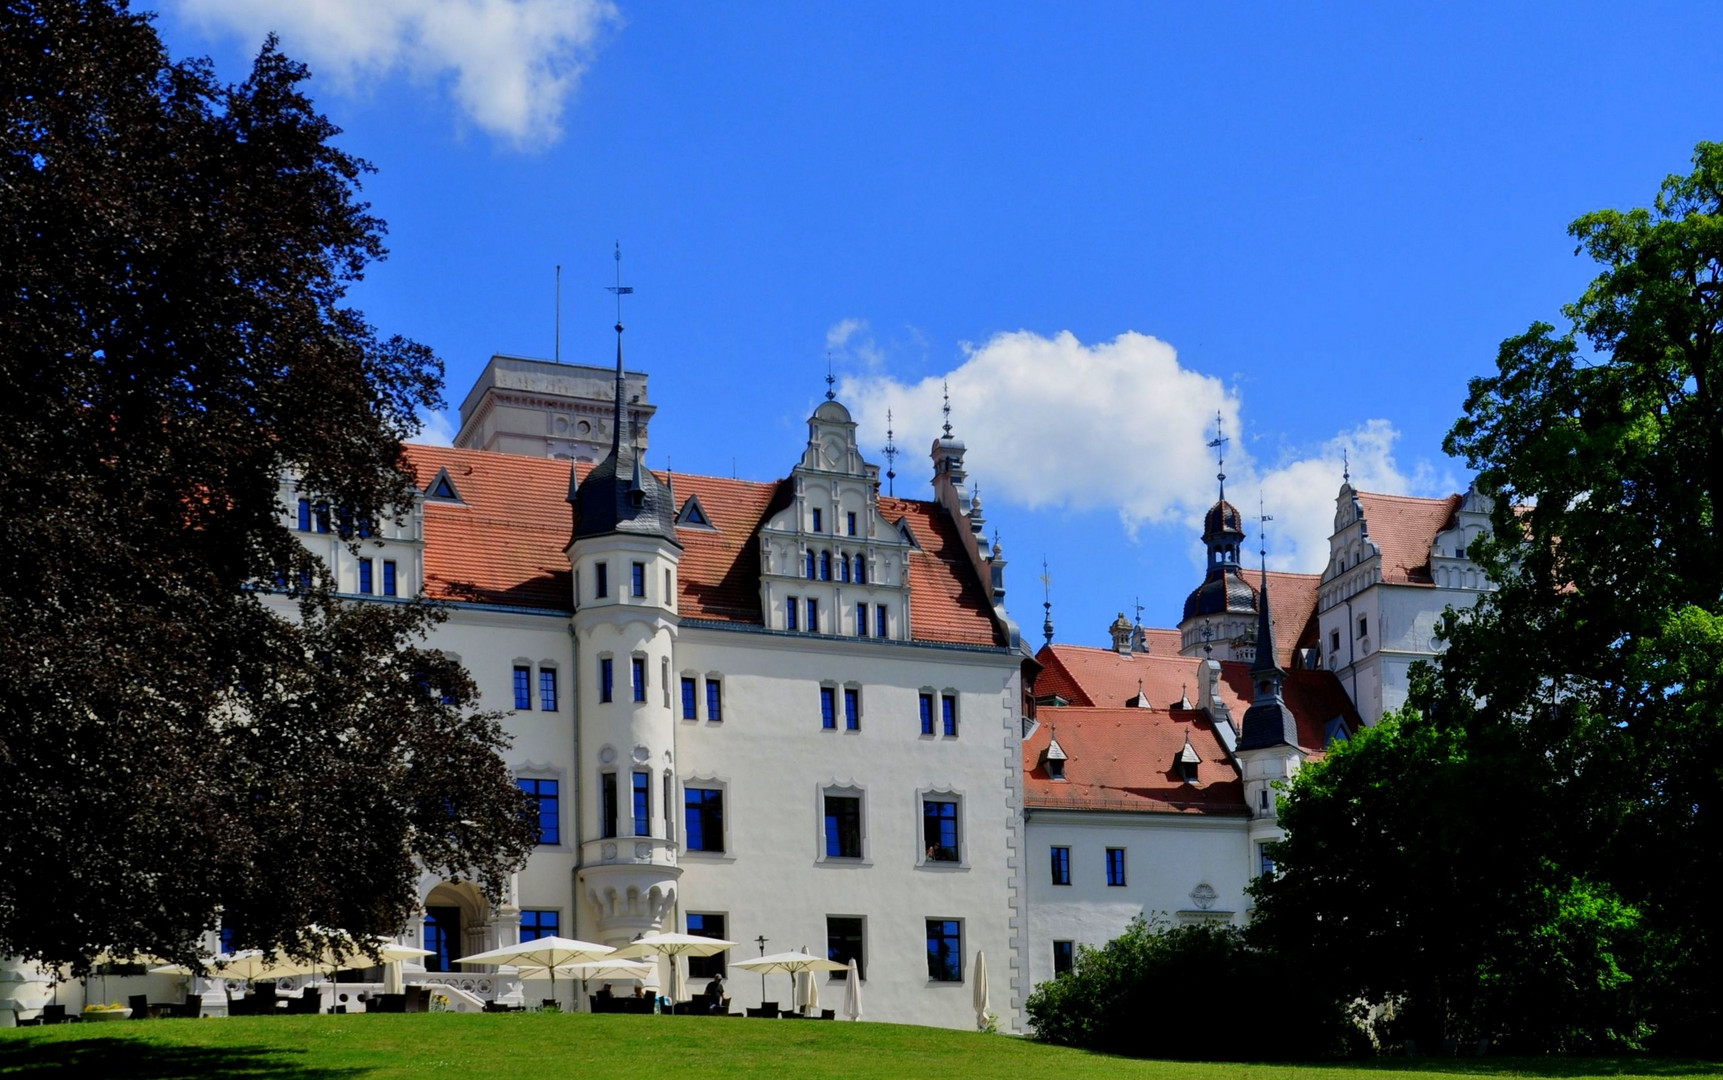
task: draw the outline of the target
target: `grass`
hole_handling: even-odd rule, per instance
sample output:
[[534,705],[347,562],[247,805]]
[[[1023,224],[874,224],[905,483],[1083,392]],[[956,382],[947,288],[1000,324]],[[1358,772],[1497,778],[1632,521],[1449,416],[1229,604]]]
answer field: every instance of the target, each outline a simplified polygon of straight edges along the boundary
[[1189,1063],[1112,1058],[1000,1036],[896,1025],[743,1020],[693,1017],[635,1017],[520,1013],[268,1017],[73,1025],[0,1031],[0,1076],[122,1077],[137,1080],[202,1077],[218,1080],[383,1080],[440,1076],[469,1080],[638,1080],[654,1074],[694,1080],[862,1078],[919,1076],[950,1080],[1009,1077],[1016,1080],[1361,1080],[1376,1075],[1402,1080],[1466,1076],[1555,1078],[1723,1076],[1718,1064],[1645,1059],[1404,1059],[1360,1065],[1306,1066]]

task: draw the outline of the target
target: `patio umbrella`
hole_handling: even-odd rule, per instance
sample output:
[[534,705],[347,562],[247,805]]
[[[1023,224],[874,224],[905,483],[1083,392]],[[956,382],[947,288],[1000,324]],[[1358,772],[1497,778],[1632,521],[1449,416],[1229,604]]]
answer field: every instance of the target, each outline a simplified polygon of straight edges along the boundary
[[733,967],[761,974],[786,973],[792,976],[792,1002],[795,998],[794,975],[804,971],[829,971],[846,970],[845,965],[801,951],[775,954],[732,963]]
[[612,947],[584,941],[554,936],[545,936],[531,940],[471,955],[454,962],[461,964],[498,964],[548,968],[552,986],[552,1000],[556,997],[555,983],[558,966],[597,960],[617,952]]
[[618,950],[615,955],[619,958],[661,955],[669,958],[671,965],[671,979],[668,996],[673,1003],[681,1001],[686,993],[679,958],[685,956],[711,956],[734,947],[736,943],[722,939],[678,933],[644,935]]
[[[392,981],[400,983],[398,963],[431,955],[434,951],[400,944],[391,939],[379,936],[368,939],[370,948],[376,955],[375,960],[345,930],[324,931],[330,942],[315,962],[317,969],[327,973],[327,981],[331,989],[331,1010],[336,1005],[335,972],[381,965],[385,967],[385,992],[400,992],[400,990],[390,991],[387,985]],[[391,981],[389,968],[393,964],[396,978]]]
[[988,1024],[990,1004],[987,969],[984,952],[978,950],[974,973],[975,983],[973,1001],[977,1016],[978,1030],[985,1030]]
[[803,980],[803,985],[797,1001],[798,1007],[806,1014],[813,1015],[819,1008],[818,982],[813,971],[804,971],[797,977]]
[[853,1021],[859,1020],[862,1014],[861,992],[859,971],[856,960],[852,958],[848,964],[848,970],[844,1009],[844,1015]]
[[[260,979],[272,979],[317,973],[317,967],[279,954],[271,959],[260,950],[244,950],[230,954],[220,954],[206,959],[206,967],[212,969],[207,976],[223,980],[224,995],[231,1004],[231,992],[227,990],[227,979],[244,980],[249,990],[254,982]],[[186,965],[166,965],[149,969],[153,973],[188,975],[197,974]]]
[[[562,965],[554,969],[554,974],[577,979],[581,982],[581,993],[583,1001],[586,994],[586,984],[589,980],[610,979],[635,979],[643,982],[655,974],[655,967],[650,962],[627,959],[615,959],[613,955],[610,959]],[[553,969],[538,966],[519,967],[518,975],[523,979],[538,979],[550,977]]]

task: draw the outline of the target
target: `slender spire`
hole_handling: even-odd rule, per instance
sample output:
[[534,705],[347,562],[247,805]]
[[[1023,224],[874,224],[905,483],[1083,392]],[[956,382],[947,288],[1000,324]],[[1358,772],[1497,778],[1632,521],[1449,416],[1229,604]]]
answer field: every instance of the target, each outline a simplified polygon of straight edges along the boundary
[[1044,587],[1044,608],[1045,616],[1043,630],[1046,643],[1050,645],[1054,635],[1054,627],[1051,617],[1050,589],[1051,578],[1045,557],[1043,563],[1043,572],[1040,579]]
[[[1281,669],[1276,654],[1266,572],[1266,523],[1275,519],[1264,512],[1259,492],[1259,536],[1260,540],[1259,561],[1258,619],[1256,649],[1256,658],[1252,668],[1253,673],[1264,672],[1280,673]],[[1278,683],[1274,690],[1278,697]]]
[[943,429],[945,438],[950,439],[952,432],[952,427],[950,421],[951,412],[948,380],[942,382],[942,389],[943,401],[942,410],[944,417]]
[[1217,433],[1215,438],[1207,443],[1208,447],[1217,451],[1217,479],[1219,483],[1219,501],[1225,502],[1224,483],[1226,476],[1224,469],[1224,460],[1225,446],[1229,439],[1225,436],[1222,415],[1218,409],[1216,420],[1217,428]]
[[1349,484],[1350,480],[1349,448],[1343,448],[1343,482]]
[[888,427],[886,444],[882,451],[888,462],[887,478],[888,482],[888,495],[894,496],[895,464],[895,459],[899,452],[894,441],[892,411],[888,409]]
[[832,359],[831,350],[827,349],[828,372],[824,380],[827,385],[825,396],[828,401],[834,400],[836,395],[834,390],[835,378],[832,368]]
[[622,259],[619,242],[617,240],[614,255],[616,266],[616,285],[605,288],[616,296],[617,312],[615,327],[617,339],[615,399],[614,403],[612,455],[618,454],[622,446],[622,435],[625,413],[625,383],[622,340],[624,329],[621,306],[623,296],[633,294],[633,288],[621,284],[620,264]]

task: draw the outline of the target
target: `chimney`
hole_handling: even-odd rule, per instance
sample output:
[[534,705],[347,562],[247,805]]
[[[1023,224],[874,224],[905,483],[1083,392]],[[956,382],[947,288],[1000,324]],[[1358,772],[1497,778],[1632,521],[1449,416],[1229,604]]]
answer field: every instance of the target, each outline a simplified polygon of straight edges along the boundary
[[1121,655],[1130,655],[1132,651],[1133,628],[1121,611],[1110,626],[1109,631],[1113,649]]

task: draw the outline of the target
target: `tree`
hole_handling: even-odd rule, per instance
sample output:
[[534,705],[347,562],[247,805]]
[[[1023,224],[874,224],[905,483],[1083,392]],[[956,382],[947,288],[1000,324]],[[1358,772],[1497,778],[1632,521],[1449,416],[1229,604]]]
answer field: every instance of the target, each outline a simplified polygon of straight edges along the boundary
[[[1505,1012],[1528,1041],[1557,1046],[1649,1038],[1663,1048],[1714,1052],[1723,1026],[1723,943],[1710,913],[1723,882],[1723,622],[1723,556],[1717,528],[1723,489],[1723,144],[1700,143],[1689,175],[1668,176],[1651,208],[1588,213],[1568,230],[1602,271],[1565,313],[1566,331],[1541,321],[1501,345],[1495,375],[1477,378],[1444,447],[1465,459],[1495,503],[1492,541],[1469,548],[1497,585],[1472,611],[1447,613],[1440,631],[1449,646],[1432,669],[1414,680],[1411,712],[1375,746],[1338,754],[1295,785],[1284,813],[1291,835],[1282,850],[1283,877],[1262,889],[1264,915],[1290,929],[1297,896],[1325,923],[1349,911],[1344,889],[1441,861],[1482,891],[1457,903],[1489,897],[1512,932],[1442,938],[1438,906],[1414,895],[1399,932],[1428,944],[1448,940],[1447,968],[1464,973],[1440,995],[1425,991],[1424,1003],[1467,1018]],[[1343,851],[1347,830],[1370,836],[1389,828],[1408,830],[1380,876]],[[1561,1000],[1567,1023],[1535,1023],[1536,1002],[1515,987],[1541,986]],[[1386,776],[1371,759],[1414,780],[1400,801],[1368,795]],[[1385,943],[1373,962],[1386,965],[1410,955],[1404,940]],[[1416,753],[1432,740],[1444,753],[1419,776]],[[1322,932],[1360,948],[1370,939],[1327,925]]]
[[[522,797],[501,762],[499,717],[474,711],[475,689],[461,668],[419,644],[439,614],[426,604],[349,606],[334,598],[326,570],[291,535],[277,500],[283,474],[335,508],[352,545],[415,495],[400,449],[420,410],[439,406],[441,364],[421,344],[378,336],[343,294],[383,252],[383,225],[356,196],[365,163],[332,145],[337,132],[300,90],[308,73],[267,42],[243,84],[220,84],[206,61],[171,62],[148,20],[117,0],[8,0],[0,15],[0,460],[0,815],[0,952],[82,967],[102,948],[190,959],[218,917],[241,944],[309,951],[305,928],[314,923],[360,934],[397,932],[413,909],[419,869],[473,879],[494,895],[533,843]],[[282,617],[264,598],[291,584],[297,617]]]

